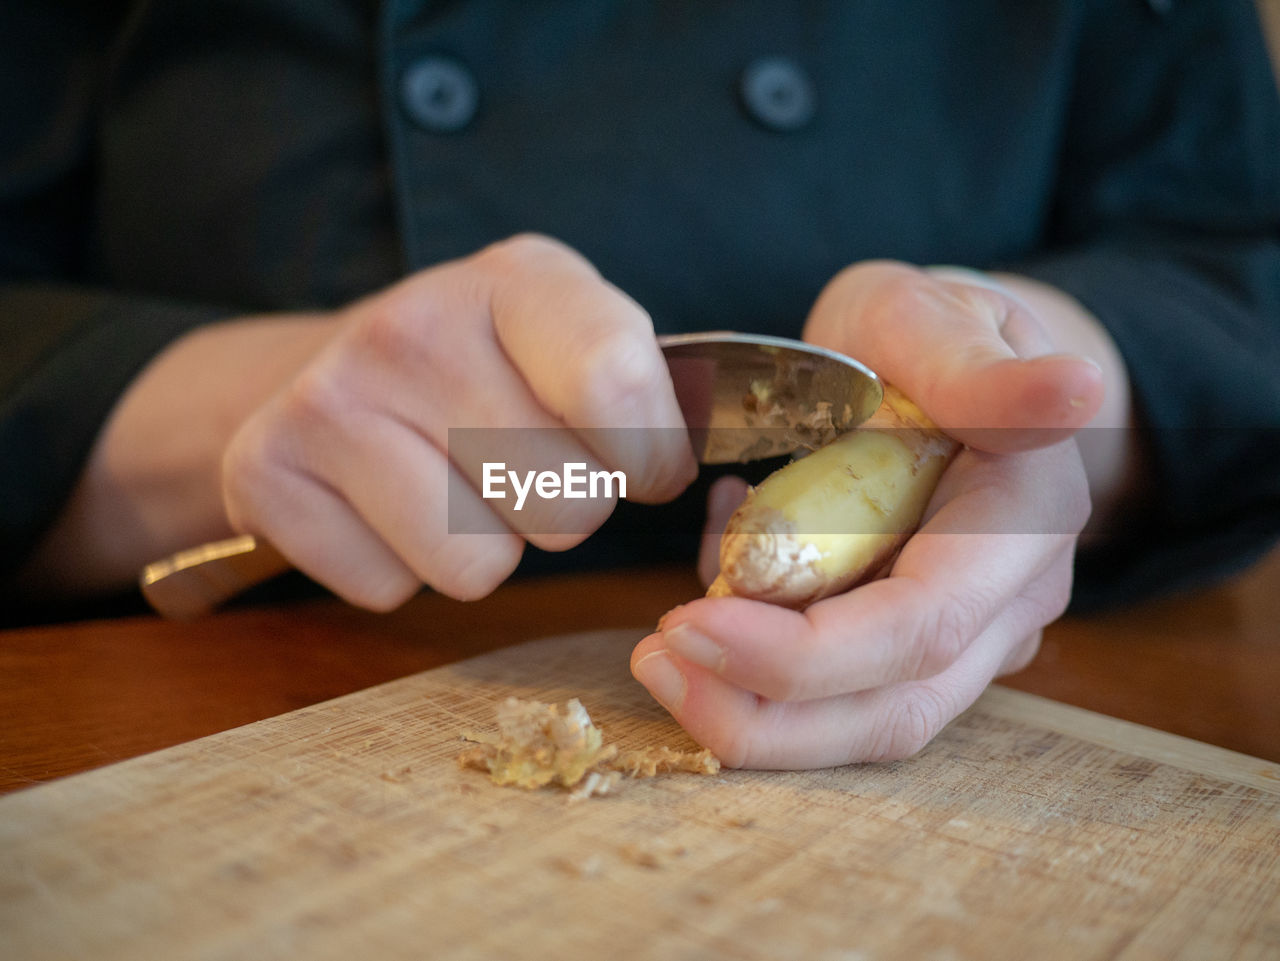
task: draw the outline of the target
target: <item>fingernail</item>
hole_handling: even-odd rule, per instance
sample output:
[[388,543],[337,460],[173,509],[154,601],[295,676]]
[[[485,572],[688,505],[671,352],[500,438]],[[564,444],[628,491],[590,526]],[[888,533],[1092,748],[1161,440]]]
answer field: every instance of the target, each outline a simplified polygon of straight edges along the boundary
[[685,678],[666,650],[657,650],[646,655],[635,664],[633,672],[637,680],[647,688],[654,698],[670,711],[675,712],[680,708],[685,696],[687,685]]
[[677,625],[663,632],[663,639],[667,648],[690,661],[722,674],[726,658],[726,651],[722,646],[686,622]]
[[682,604],[675,607],[663,614],[659,619],[656,626],[656,631],[659,633],[663,632],[666,623],[668,619],[682,610],[685,605]]

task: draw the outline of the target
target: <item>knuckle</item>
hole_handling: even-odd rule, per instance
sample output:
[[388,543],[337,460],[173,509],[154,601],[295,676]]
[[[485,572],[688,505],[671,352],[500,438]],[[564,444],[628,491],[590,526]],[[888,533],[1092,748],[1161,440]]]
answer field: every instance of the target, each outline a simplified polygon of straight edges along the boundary
[[492,243],[475,254],[476,263],[502,276],[517,271],[523,271],[545,263],[549,260],[563,260],[583,264],[587,263],[576,251],[552,237],[536,232],[522,232]]
[[362,353],[382,361],[389,359],[398,363],[419,361],[431,358],[440,340],[436,333],[440,326],[435,320],[434,313],[436,298],[429,296],[417,296],[413,298],[412,309],[402,297],[389,296],[379,300],[362,313],[352,335]]
[[1017,645],[1000,667],[999,674],[1004,675],[1017,673],[1029,666],[1034,660],[1040,649],[1042,638],[1042,631],[1037,630]]
[[762,694],[772,700],[784,703],[802,700],[808,696],[806,679],[789,664],[775,668],[774,672],[760,681],[759,686]]
[[698,740],[714,754],[725,767],[734,769],[754,767],[760,764],[761,751],[753,732],[747,725],[724,725],[709,735],[700,736]]
[[919,312],[932,293],[917,272],[908,268],[877,265],[867,268],[869,272],[874,270],[874,282],[869,285],[866,303],[867,317],[881,319],[888,323],[896,323],[903,316]]
[[884,313],[889,312],[888,321],[893,321],[908,288],[914,289],[913,271],[905,265],[893,261],[870,260],[853,263],[839,271],[823,289],[810,316],[805,335],[830,339],[836,329],[844,328],[851,312],[860,314],[859,329],[868,327],[870,322],[885,319]]
[[276,424],[264,425],[254,422],[238,432],[223,453],[220,466],[222,498],[229,521],[236,530],[260,531],[262,524],[263,503],[268,504],[279,498],[285,475],[290,472],[289,435]]
[[737,769],[750,766],[750,760],[751,754],[744,735],[738,732],[726,732],[722,737],[707,739],[706,746],[726,768]]
[[888,712],[873,744],[872,760],[881,761],[900,760],[917,754],[940,732],[950,717],[949,707],[939,693],[927,685],[916,685],[902,691],[897,701]]
[[584,409],[572,413],[585,416],[593,412],[627,411],[643,398],[656,392],[660,387],[662,373],[657,366],[655,353],[650,345],[636,338],[620,336],[612,330],[601,330],[583,340],[575,357],[575,365],[583,387],[578,402]]
[[385,571],[376,576],[366,576],[336,589],[343,598],[354,605],[378,613],[388,613],[402,605],[420,589],[422,583],[407,572],[395,571]]
[[1073,580],[1070,554],[1064,554],[1054,570],[1048,572],[1038,580],[1034,597],[1035,609],[1032,626],[1037,630],[1054,621],[1064,614],[1070,604]]
[[826,290],[834,294],[846,295],[858,290],[878,288],[885,279],[903,276],[914,276],[915,270],[900,262],[883,259],[870,259],[856,262],[841,269],[828,284]]
[[570,502],[564,499],[546,502],[542,512],[529,518],[526,535],[531,543],[543,550],[557,552],[567,550],[579,545],[604,524],[616,506],[617,496],[593,501],[589,499],[577,502]]
[[910,652],[905,676],[917,679],[932,677],[948,667],[961,655],[986,619],[987,602],[968,593],[949,596],[946,601],[929,608],[914,640],[904,645],[904,649]]
[[1046,615],[1044,622],[1046,624],[1056,620],[1065,613],[1070,603],[1071,595],[1071,581],[1069,577],[1053,578],[1050,584]]
[[788,756],[785,744],[779,743],[779,724],[784,707],[758,694],[744,694],[746,700],[736,703],[736,709],[730,712],[709,711],[705,703],[700,704],[690,713],[688,700],[678,719],[698,743],[710,750],[727,769],[776,767],[781,759]]
[[925,679],[935,676],[951,665],[962,653],[968,637],[955,625],[948,622],[946,626],[919,645],[916,659],[908,676],[917,679]]
[[1033,504],[1042,516],[1041,524],[1047,533],[1075,536],[1085,527],[1093,510],[1089,481],[1080,451],[1078,438],[1074,437],[1048,447],[1003,456],[1003,462],[1008,466],[1000,488],[1001,495]]
[[326,435],[342,424],[352,410],[352,397],[338,378],[327,371],[312,367],[302,372],[289,383],[279,397],[279,415],[268,430],[282,449],[287,442],[286,438],[304,439],[317,435]]
[[1070,485],[1070,492],[1064,497],[1065,509],[1068,519],[1067,528],[1071,533],[1076,534],[1083,530],[1093,512],[1093,506],[1088,483],[1084,476],[1081,467],[1079,482],[1074,484]]
[[568,398],[563,413],[570,423],[599,425],[588,441],[605,460],[607,469],[622,469],[627,479],[628,498],[641,500],[671,486],[673,476],[690,477],[690,466],[683,462],[689,455],[684,432],[668,431],[649,423],[644,412],[654,409],[654,399],[666,388],[666,371],[650,339],[604,335],[593,337],[582,345],[573,362],[574,377],[581,388]]
[[248,495],[267,472],[266,464],[273,459],[267,445],[263,443],[257,430],[251,433],[241,430],[232,440],[223,454],[220,467],[223,493],[229,504],[243,504],[249,500]]
[[791,644],[772,646],[765,654],[765,659],[759,666],[759,676],[752,678],[751,686],[771,701],[781,703],[802,701],[838,691],[830,690],[832,679],[839,679],[839,673],[825,671],[823,651],[816,634],[801,633]]
[[437,591],[459,601],[474,601],[485,597],[494,591],[516,568],[522,554],[523,542],[514,536],[493,535],[501,540],[497,542],[487,536],[480,538],[486,549],[464,552],[461,557],[451,556],[450,561],[429,573],[425,580]]

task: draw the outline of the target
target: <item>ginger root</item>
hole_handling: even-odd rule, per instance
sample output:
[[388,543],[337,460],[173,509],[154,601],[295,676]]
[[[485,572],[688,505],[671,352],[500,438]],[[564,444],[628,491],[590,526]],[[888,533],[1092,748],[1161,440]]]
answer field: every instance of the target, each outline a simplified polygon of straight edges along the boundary
[[801,609],[818,600],[842,592],[886,573],[901,547],[916,529],[941,475],[959,447],[901,392],[886,384],[882,405],[864,425],[770,475],[751,491],[726,526],[720,545],[720,575],[707,592],[708,596],[738,596]]

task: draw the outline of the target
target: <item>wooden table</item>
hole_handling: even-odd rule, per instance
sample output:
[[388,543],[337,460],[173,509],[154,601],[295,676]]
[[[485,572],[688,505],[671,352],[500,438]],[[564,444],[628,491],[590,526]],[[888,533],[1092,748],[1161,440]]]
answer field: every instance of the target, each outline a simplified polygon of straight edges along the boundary
[[[482,604],[464,606],[425,596],[389,618],[361,614],[329,601],[233,612],[188,626],[138,619],[7,632],[0,648],[5,691],[0,746],[12,787],[134,754],[140,757],[0,797],[0,958],[343,959],[359,953],[392,960],[607,957],[639,961],[706,958],[1008,961],[1051,956],[1093,961],[1265,961],[1280,953],[1280,765],[997,685],[912,759],[800,772],[724,771],[621,782],[615,795],[572,803],[563,790],[518,791],[458,765],[462,734],[493,729],[494,707],[512,695],[557,703],[578,696],[619,750],[696,746],[626,673],[628,650],[664,609],[698,590],[686,573],[662,569],[513,584]],[[1278,756],[1276,557],[1226,587],[1111,618],[1064,622],[1050,631],[1041,660],[1012,683],[1267,756]]]
[[[197,623],[179,624],[148,617],[15,629],[0,633],[0,790],[11,790],[170,746],[528,639],[583,630],[652,625],[664,611],[698,593],[698,584],[687,570],[659,569],[565,576],[509,584],[484,601],[466,605],[425,594],[391,615],[369,615],[328,599],[226,612]],[[1280,552],[1276,552],[1245,574],[1220,587],[1094,619],[1065,619],[1048,630],[1037,662],[1005,685],[1273,761],[1280,759]]]

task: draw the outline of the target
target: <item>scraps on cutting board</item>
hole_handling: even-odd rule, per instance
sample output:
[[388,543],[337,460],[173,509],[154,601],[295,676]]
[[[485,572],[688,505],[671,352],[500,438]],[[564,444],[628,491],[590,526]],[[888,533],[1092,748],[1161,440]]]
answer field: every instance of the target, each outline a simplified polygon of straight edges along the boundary
[[578,699],[570,699],[561,709],[558,705],[509,697],[496,707],[497,733],[466,733],[463,738],[475,743],[458,758],[460,766],[487,771],[493,783],[535,789],[554,784],[570,791],[570,801],[617,792],[623,777],[648,778],[665,772],[718,773],[721,764],[709,750],[690,752],[673,750],[665,745],[621,752],[616,745],[605,744],[602,734]]

